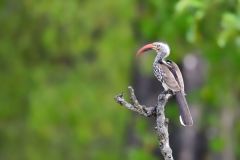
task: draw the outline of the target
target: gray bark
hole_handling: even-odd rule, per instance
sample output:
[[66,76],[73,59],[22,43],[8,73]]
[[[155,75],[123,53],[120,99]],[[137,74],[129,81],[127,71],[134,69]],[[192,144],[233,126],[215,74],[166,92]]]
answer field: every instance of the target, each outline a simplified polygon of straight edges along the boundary
[[133,88],[130,85],[128,88],[129,90],[131,103],[127,102],[124,98],[122,93],[114,97],[116,102],[130,110],[134,111],[146,117],[148,117],[152,116],[156,117],[156,126],[155,128],[157,132],[159,143],[160,149],[163,156],[165,160],[173,160],[172,151],[172,150],[169,144],[168,124],[168,120],[165,116],[164,110],[166,104],[168,100],[171,95],[168,93],[161,93],[158,97],[158,101],[156,106],[152,107],[147,107],[144,105],[139,104],[139,103],[135,95]]

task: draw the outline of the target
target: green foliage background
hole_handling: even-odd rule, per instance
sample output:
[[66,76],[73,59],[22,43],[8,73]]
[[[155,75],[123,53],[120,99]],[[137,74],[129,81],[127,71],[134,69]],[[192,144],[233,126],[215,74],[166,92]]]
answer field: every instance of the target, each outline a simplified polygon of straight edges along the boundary
[[[115,104],[113,100],[114,95],[125,88],[131,83],[133,62],[136,50],[144,43],[160,40],[168,42],[172,49],[171,59],[178,61],[182,59],[185,53],[194,50],[198,49],[208,62],[209,71],[206,84],[196,94],[195,100],[204,105],[211,106],[213,111],[208,116],[210,120],[203,123],[221,127],[217,120],[222,107],[231,107],[235,110],[239,110],[240,76],[239,72],[240,64],[240,0],[215,0],[211,1],[189,0],[174,1],[154,0],[145,1],[139,0],[130,1],[126,0],[116,1],[104,0],[100,1],[72,0],[67,1],[59,0],[44,0],[40,1],[26,0],[2,0],[0,4],[0,87],[0,159],[29,159],[33,160],[54,159],[158,159],[149,151],[156,146],[156,137],[149,129],[144,119],[140,119],[136,127],[139,135],[143,141],[143,146],[136,148],[131,148],[126,145],[126,136],[131,113]],[[225,143],[221,136],[210,141],[210,149],[214,152],[222,149],[221,144]],[[239,146],[240,126],[239,121],[235,121],[234,130],[237,146]],[[235,149],[236,156],[240,157],[239,147]]]

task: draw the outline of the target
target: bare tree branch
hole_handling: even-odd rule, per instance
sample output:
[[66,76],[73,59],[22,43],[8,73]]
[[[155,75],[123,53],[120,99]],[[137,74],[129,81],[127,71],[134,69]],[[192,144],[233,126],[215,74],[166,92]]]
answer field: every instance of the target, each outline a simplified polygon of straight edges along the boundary
[[121,105],[125,106],[128,109],[136,112],[140,114],[146,116],[144,117],[149,117],[155,115],[156,112],[155,111],[156,107],[147,107],[144,105],[140,105],[135,95],[133,88],[130,85],[128,88],[129,90],[131,103],[128,102],[124,99],[123,94],[118,94],[120,95],[115,96],[115,101]]
[[159,141],[159,144],[161,152],[164,157],[165,160],[173,160],[172,151],[172,150],[169,144],[169,140],[168,125],[168,119],[166,118],[165,117],[164,111],[166,103],[167,103],[168,99],[171,95],[163,93],[158,96],[158,103],[156,109],[156,121],[157,125],[156,128]]
[[159,141],[159,144],[161,152],[165,160],[173,160],[172,152],[171,148],[169,144],[168,123],[168,119],[166,117],[165,119],[164,108],[171,94],[167,93],[161,93],[158,97],[158,101],[157,106],[153,107],[147,107],[144,105],[140,105],[135,95],[133,88],[130,85],[128,88],[129,90],[131,103],[128,102],[124,99],[123,94],[120,94],[116,96],[114,98],[116,102],[130,110],[134,111],[146,117],[152,116],[156,117],[156,125],[155,129],[156,129]]

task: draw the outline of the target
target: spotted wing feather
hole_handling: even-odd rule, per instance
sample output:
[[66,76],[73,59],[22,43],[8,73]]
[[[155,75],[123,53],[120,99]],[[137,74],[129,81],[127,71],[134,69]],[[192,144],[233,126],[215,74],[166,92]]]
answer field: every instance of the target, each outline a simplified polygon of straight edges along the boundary
[[178,83],[181,88],[182,91],[184,91],[184,84],[183,77],[180,70],[178,66],[175,62],[168,60],[167,62],[172,68],[172,70],[174,70],[176,74]]
[[162,78],[164,82],[170,90],[174,91],[175,92],[180,91],[181,89],[181,88],[178,83],[176,79],[175,78],[175,77],[169,68],[166,64],[159,64],[161,69],[162,69],[163,73],[162,76]]

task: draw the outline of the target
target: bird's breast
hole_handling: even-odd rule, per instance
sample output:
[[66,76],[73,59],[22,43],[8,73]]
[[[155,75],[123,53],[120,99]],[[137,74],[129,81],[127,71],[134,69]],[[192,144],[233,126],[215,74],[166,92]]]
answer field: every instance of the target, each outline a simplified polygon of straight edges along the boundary
[[157,79],[161,82],[163,83],[163,75],[164,73],[160,65],[158,64],[154,64],[153,69],[154,74]]

